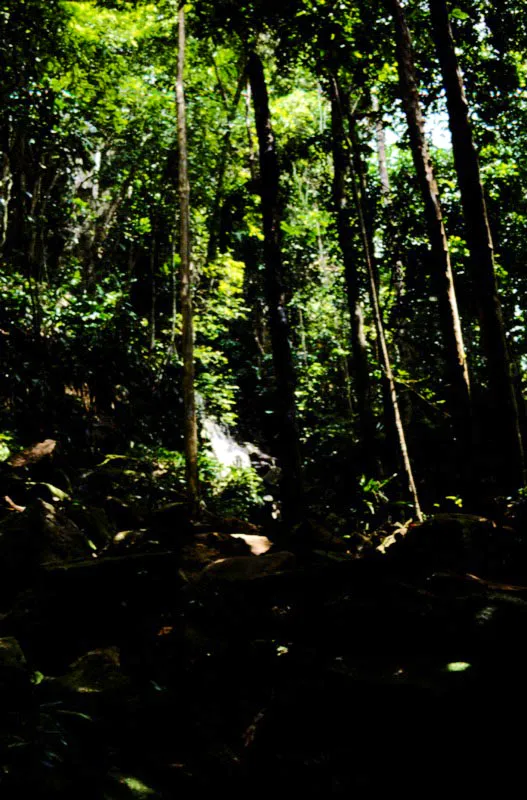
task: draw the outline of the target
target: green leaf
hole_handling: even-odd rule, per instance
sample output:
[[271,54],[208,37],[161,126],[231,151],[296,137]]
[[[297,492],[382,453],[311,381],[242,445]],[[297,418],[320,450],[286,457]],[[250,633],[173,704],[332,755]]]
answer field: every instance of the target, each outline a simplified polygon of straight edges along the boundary
[[451,10],[451,16],[457,19],[461,20],[465,20],[469,18],[469,14],[461,9],[456,7]]
[[60,501],[64,501],[68,499],[69,495],[65,492],[49,483],[28,481],[28,485],[35,486],[45,486],[49,491],[53,497]]
[[446,668],[448,672],[453,673],[459,673],[467,671],[471,668],[471,664],[467,662],[452,662],[448,664]]

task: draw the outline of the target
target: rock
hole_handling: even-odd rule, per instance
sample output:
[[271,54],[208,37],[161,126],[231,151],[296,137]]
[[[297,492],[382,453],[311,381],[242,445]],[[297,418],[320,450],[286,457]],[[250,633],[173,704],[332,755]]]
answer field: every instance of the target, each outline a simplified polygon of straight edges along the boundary
[[27,667],[25,656],[17,639],[12,637],[0,638],[0,699],[4,712],[7,708],[14,708],[22,701],[28,698],[31,692],[31,675]]
[[68,509],[68,513],[71,518],[87,538],[95,544],[98,549],[105,547],[112,540],[114,533],[112,529],[106,513],[104,509],[98,507],[86,506],[78,504],[72,504]]
[[222,555],[214,546],[210,546],[207,542],[207,537],[203,540],[197,537],[194,541],[182,547],[181,552],[181,568],[180,572],[186,581],[191,581],[197,578],[201,573],[203,568],[217,561]]
[[19,468],[31,465],[40,461],[44,458],[52,455],[55,449],[57,444],[56,440],[51,439],[47,439],[42,442],[32,445],[21,452],[13,456],[9,460],[9,465],[15,468]]
[[238,557],[228,558],[216,561],[205,568],[201,574],[200,580],[209,583],[224,584],[249,582],[270,577],[283,572],[293,570],[296,563],[295,557],[291,552],[284,551],[271,554],[267,554],[257,557]]
[[53,505],[39,499],[34,505],[29,507],[22,513],[13,513],[0,525],[0,589],[4,599],[10,596],[11,592],[17,592],[31,581],[36,570],[45,563],[62,563],[91,558],[93,552],[85,536],[75,524],[60,510]]
[[136,777],[131,775],[125,775],[117,772],[113,772],[109,777],[108,785],[105,790],[103,800],[152,800],[161,799],[161,795],[155,790]]
[[396,537],[396,540],[387,551],[386,558],[404,568],[430,571],[451,570],[463,573],[473,573],[485,577],[501,575],[509,564],[514,576],[517,559],[520,555],[519,545],[511,531],[506,531],[491,520],[476,515],[460,514],[439,514],[422,523],[410,526],[406,535]]
[[277,609],[289,603],[284,598],[289,596],[297,575],[295,555],[285,551],[259,556],[241,556],[217,560],[203,569],[196,579],[187,586],[189,601],[185,617],[185,621],[203,634],[222,639],[228,630],[230,636],[234,631],[247,636],[249,631],[258,638],[257,630],[268,630],[269,626],[280,627],[282,621],[277,619]]
[[203,568],[217,561],[221,560],[222,556],[230,557],[247,556],[251,553],[250,546],[241,538],[233,537],[229,534],[217,533],[201,533],[194,536],[192,540],[181,548],[181,571],[186,580],[195,580],[201,573]]
[[151,523],[152,527],[177,536],[186,533],[190,530],[190,522],[192,514],[190,504],[186,502],[176,502],[163,505],[156,509],[151,516]]
[[27,481],[28,491],[28,496],[30,503],[40,499],[41,499],[51,503],[56,502],[66,502],[69,498],[67,493],[50,483],[44,482],[39,482]]
[[41,563],[58,563],[85,559],[90,557],[92,551],[85,536],[74,522],[54,506],[41,500],[35,506],[33,518],[38,525],[38,532],[41,536],[42,544],[40,559]]
[[268,552],[272,546],[272,542],[265,536],[241,533],[229,534],[233,538],[243,540],[248,546],[252,554],[257,556],[262,555]]
[[111,554],[118,552],[126,551],[132,549],[136,549],[142,544],[146,543],[146,539],[147,529],[141,529],[137,530],[128,530],[120,531],[113,537],[112,542]]
[[120,663],[120,652],[118,648],[113,646],[91,651],[81,657],[71,665],[67,674],[57,678],[48,679],[53,684],[75,694],[101,694],[110,695],[127,690],[131,687],[131,680],[122,673]]
[[251,551],[249,546],[245,541],[242,534],[240,537],[234,537],[230,534],[225,533],[213,532],[214,533],[198,534],[195,537],[195,541],[199,543],[204,543],[218,554],[214,560],[216,560],[222,556],[234,556],[249,555]]
[[235,517],[223,517],[210,514],[204,514],[203,517],[205,523],[209,522],[213,527],[214,530],[229,534],[242,532],[252,535],[259,535],[261,532],[261,527]]
[[126,502],[118,497],[108,496],[104,502],[104,506],[107,516],[115,525],[118,530],[123,530],[138,529],[142,527],[143,517],[138,507],[133,502]]
[[130,501],[146,496],[151,489],[152,473],[151,465],[136,459],[124,457],[115,457],[109,456],[107,461],[95,469],[86,473],[82,477],[82,484],[79,490],[90,498],[90,504],[101,506],[103,500],[109,496],[116,496]]
[[26,661],[25,656],[17,640],[12,637],[6,637],[4,638],[0,638],[0,670],[11,669],[26,669]]
[[349,545],[316,521],[312,519],[307,519],[293,530],[288,540],[291,547],[295,552],[302,553],[306,551],[319,550],[344,552],[348,549]]

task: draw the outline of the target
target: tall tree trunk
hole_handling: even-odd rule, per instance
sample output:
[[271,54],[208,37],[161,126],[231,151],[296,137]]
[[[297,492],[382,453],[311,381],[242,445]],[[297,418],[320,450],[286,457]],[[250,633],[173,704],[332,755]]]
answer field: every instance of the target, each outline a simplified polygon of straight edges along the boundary
[[439,304],[441,329],[445,348],[446,364],[451,393],[450,408],[462,466],[466,469],[471,451],[471,435],[472,429],[470,388],[468,370],[455,291],[447,238],[444,225],[438,190],[424,132],[424,121],[420,103],[410,34],[399,0],[386,0],[387,6],[394,19],[398,68],[401,91],[406,113],[413,159],[423,200],[434,268]]
[[0,174],[0,195],[2,201],[0,211],[0,249],[3,248],[7,236],[8,220],[8,212],[11,196],[12,183],[13,184],[8,154],[0,151],[0,156],[2,163]]
[[188,166],[185,99],[184,90],[185,41],[185,19],[184,2],[180,3],[178,14],[178,58],[176,88],[178,147],[178,182],[180,209],[180,248],[181,270],[180,285],[181,291],[182,336],[184,423],[185,456],[186,462],[186,481],[187,495],[190,502],[197,510],[199,498],[198,473],[197,461],[198,449],[197,421],[194,382],[194,344],[190,236],[190,190],[188,176]]
[[158,255],[158,243],[157,220],[153,214],[151,217],[151,234],[152,236],[149,257],[150,302],[149,319],[149,351],[152,355],[155,349],[156,337],[156,279]]
[[[393,347],[403,367],[408,366],[404,351],[405,347],[397,344],[397,333],[401,342],[404,338],[404,328],[406,320],[406,315],[401,313],[403,306],[402,300],[405,292],[404,275],[404,270],[401,262],[396,259],[392,274],[392,283],[395,287],[396,297],[388,323],[388,329],[394,330]],[[382,203],[385,207],[389,207],[391,200],[391,191],[386,153],[386,137],[378,101],[376,94],[372,93],[371,100],[374,116],[378,171],[381,184]],[[398,394],[399,407],[404,430],[407,426],[412,416],[412,405],[409,392]],[[384,241],[388,243],[397,239],[394,218],[389,214],[385,214],[385,222]],[[383,401],[385,409],[390,400],[390,388],[385,378],[383,382]],[[351,137],[354,150],[359,153],[358,144],[356,140],[354,120],[351,119]],[[365,170],[361,168],[361,185],[366,192],[365,182],[366,178]],[[362,161],[359,154],[359,169]],[[379,292],[379,283],[377,287]]]
[[463,80],[458,61],[446,0],[428,0],[433,26],[433,34],[440,63],[446,94],[455,165],[458,179],[472,265],[473,283],[478,305],[483,348],[487,363],[488,380],[496,439],[500,455],[500,470],[508,483],[503,488],[516,488],[525,483],[525,465],[518,410],[514,386],[513,366],[506,338],[504,320],[496,283],[493,246],[477,152],[474,144]]
[[384,202],[389,202],[391,190],[387,165],[386,148],[386,138],[382,118],[380,112],[378,100],[376,95],[372,93],[372,107],[375,117],[375,130],[379,175],[381,183],[381,190]]
[[358,272],[358,263],[350,217],[346,187],[346,182],[349,175],[350,154],[347,150],[340,93],[335,79],[330,79],[333,163],[334,167],[333,188],[333,196],[337,219],[338,238],[344,265],[347,296],[351,327],[351,345],[353,357],[353,372],[361,439],[364,456],[364,462],[369,471],[376,472],[376,454],[375,419],[372,406],[372,393],[370,381],[370,368],[360,295],[360,280]]
[[273,360],[276,379],[276,413],[279,453],[282,471],[282,508],[283,518],[286,523],[296,522],[301,517],[302,483],[299,437],[296,420],[295,377],[286,307],[284,272],[281,250],[279,196],[279,168],[269,109],[268,95],[262,62],[256,53],[252,52],[248,58],[247,71],[252,91],[259,150],[261,193],[264,236],[264,254],[266,270],[266,297],[269,313]]
[[176,351],[176,339],[177,317],[177,281],[176,258],[176,237],[175,232],[171,235],[170,250],[171,282],[171,308],[170,331],[170,338],[168,352],[168,356],[171,358]]
[[364,188],[365,172],[358,146],[356,131],[352,130],[351,135],[353,154],[353,162],[352,189],[358,217],[361,240],[367,269],[370,300],[373,312],[379,351],[379,362],[383,375],[386,423],[389,429],[389,440],[397,444],[399,457],[407,485],[408,492],[413,504],[416,517],[419,521],[423,519],[407,446],[405,433],[401,417],[395,382],[385,335],[378,290],[378,274],[375,262],[372,232],[371,225],[367,225]]
[[247,83],[245,97],[245,118],[249,158],[249,169],[252,181],[255,185],[259,179],[257,164],[257,159],[254,144],[250,117],[251,113],[251,87],[250,80],[247,78]]
[[[225,176],[227,169],[231,144],[231,136],[232,126],[235,119],[242,92],[246,82],[245,63],[242,61],[240,75],[231,107],[228,112],[227,125],[223,138],[219,159],[217,180],[214,200],[210,217],[209,232],[209,236],[207,248],[207,263],[214,261],[217,251],[218,235],[223,197]],[[213,58],[215,70],[217,71],[216,63]],[[218,82],[221,84],[218,75]]]
[[308,358],[307,347],[306,334],[303,315],[302,308],[298,306],[298,323],[300,336],[301,352],[301,358],[304,366],[307,370],[308,364]]

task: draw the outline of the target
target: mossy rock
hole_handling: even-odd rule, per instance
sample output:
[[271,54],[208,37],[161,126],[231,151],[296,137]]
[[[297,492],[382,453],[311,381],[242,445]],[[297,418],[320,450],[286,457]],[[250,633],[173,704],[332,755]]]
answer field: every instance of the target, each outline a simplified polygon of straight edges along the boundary
[[123,457],[103,464],[83,476],[84,488],[87,494],[95,498],[115,494],[119,496],[125,496],[131,494],[146,495],[151,489],[151,475],[152,469],[151,465],[136,460]]
[[418,525],[412,525],[404,536],[398,537],[396,542],[387,550],[387,558],[403,568],[430,571],[444,570],[488,576],[506,574],[509,569],[514,573],[518,566],[519,544],[512,531],[499,526],[493,521],[481,516],[465,514],[439,514]]
[[111,542],[115,533],[115,528],[111,524],[105,510],[101,508],[93,506],[89,506],[76,503],[68,507],[68,514],[83,533],[98,549],[103,548]]
[[200,576],[200,581],[207,584],[224,585],[239,585],[267,579],[282,573],[292,571],[296,564],[295,556],[289,552],[284,551],[257,556],[243,556],[221,559],[205,567]]
[[28,697],[31,692],[31,675],[27,666],[25,655],[17,639],[13,637],[0,638],[0,701],[3,707],[16,707],[17,703]]
[[57,678],[47,679],[56,686],[70,693],[81,694],[96,694],[110,696],[128,691],[131,687],[131,680],[122,673],[120,662],[120,652],[118,648],[112,646],[88,652],[73,663],[66,674]]

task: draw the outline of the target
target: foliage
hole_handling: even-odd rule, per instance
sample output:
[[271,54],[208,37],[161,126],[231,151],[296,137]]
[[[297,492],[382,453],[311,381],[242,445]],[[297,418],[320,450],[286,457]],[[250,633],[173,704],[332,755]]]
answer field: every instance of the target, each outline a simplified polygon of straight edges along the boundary
[[[240,467],[221,464],[211,453],[201,452],[199,459],[199,477],[203,499],[207,508],[222,516],[231,516],[249,519],[255,515],[264,503],[265,488],[262,480],[253,467]],[[184,492],[185,464],[183,454],[178,451],[171,451],[161,448],[153,452],[145,451],[143,457],[154,459],[162,485],[169,487],[179,486],[181,491]]]
[[[374,233],[381,301],[411,452],[431,503],[460,493],[447,444],[451,436],[436,293],[425,222],[418,194],[399,93],[391,19],[380,2],[300,0],[288,4],[199,0],[187,8],[189,32],[185,86],[188,114],[197,385],[204,410],[270,451],[275,451],[273,359],[265,299],[265,271],[253,110],[243,74],[248,48],[256,46],[264,62],[281,170],[281,239],[287,278],[284,288],[297,376],[296,392],[308,487],[315,487],[321,507],[331,502],[331,475],[350,469],[358,482],[364,471],[357,448],[359,431],[346,285],[333,204],[329,79],[334,73],[349,94],[366,171],[368,222]],[[181,447],[181,377],[178,284],[176,116],[174,99],[176,3],[171,0],[138,3],[89,0],[7,0],[0,9],[0,58],[3,68],[0,111],[0,339],[2,367],[0,377],[1,458],[8,458],[9,435],[24,441],[57,434],[72,451],[97,457],[105,448],[127,452],[132,443],[175,450]],[[524,384],[527,349],[525,329],[525,146],[527,33],[523,0],[508,0],[497,8],[479,0],[458,0],[451,9],[482,168],[496,250],[499,286],[511,341],[521,368],[517,384]],[[464,223],[451,150],[445,139],[431,151],[440,186],[473,382],[476,413],[485,421],[487,390]],[[447,115],[426,5],[412,0],[405,8],[412,31],[428,129],[436,142]],[[249,508],[263,493],[255,480],[234,475],[224,488],[211,466],[210,496]],[[368,355],[374,364],[377,348],[351,191],[348,185],[356,264],[364,310]],[[386,475],[393,473],[377,367],[371,373],[379,452]],[[390,194],[383,197],[377,161],[377,122],[384,126]],[[367,474],[364,507],[383,501]],[[333,466],[323,481],[314,472],[328,462]]]

